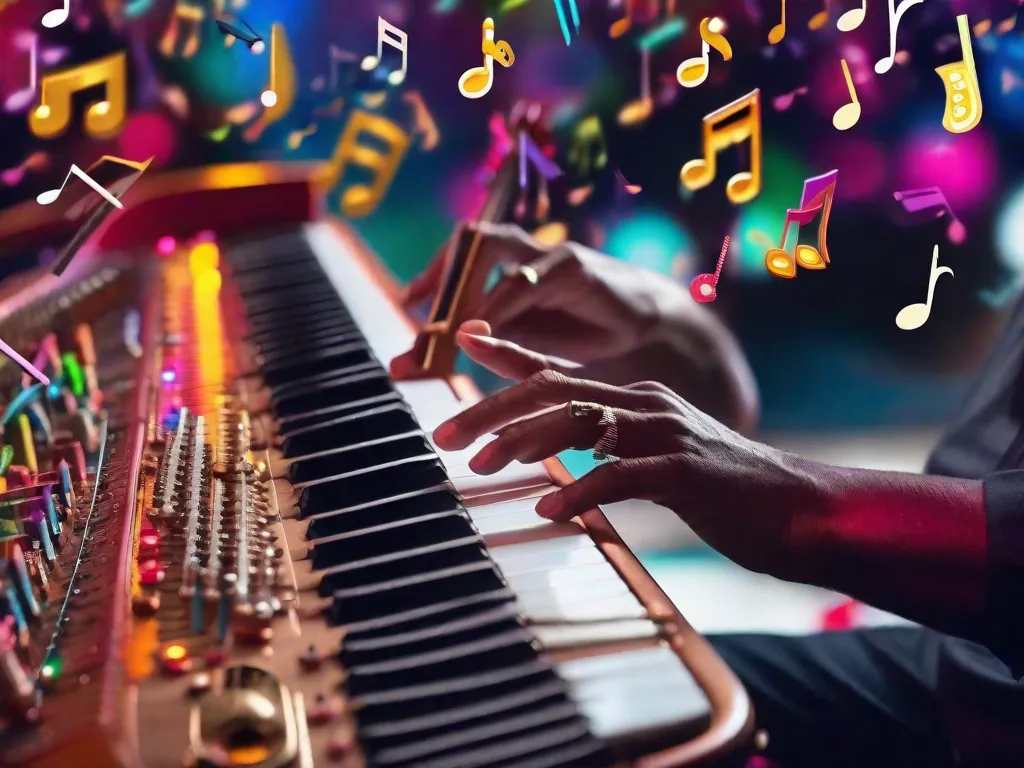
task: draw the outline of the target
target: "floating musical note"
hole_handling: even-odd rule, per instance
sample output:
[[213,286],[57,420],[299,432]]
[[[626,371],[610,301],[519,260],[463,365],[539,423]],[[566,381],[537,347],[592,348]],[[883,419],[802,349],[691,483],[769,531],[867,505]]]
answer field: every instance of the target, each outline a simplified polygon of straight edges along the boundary
[[846,60],[842,58],[841,65],[851,101],[838,108],[833,115],[833,124],[836,129],[842,131],[848,130],[857,124],[861,115],[861,107]]
[[72,176],[76,176],[81,179],[108,202],[118,208],[123,208],[123,205],[104,188],[91,178],[86,172],[81,170],[77,165],[72,164],[68,173],[64,181],[60,187],[42,192],[37,197],[37,202],[42,205],[47,205],[51,204],[57,200]]
[[[761,117],[759,88],[748,94],[705,116],[702,122],[702,133],[703,157],[683,164],[680,173],[680,180],[687,189],[694,191],[708,185],[715,178],[717,153],[727,147],[750,140],[750,171],[739,172],[731,177],[726,184],[726,196],[734,205],[747,202],[757,196],[761,187]],[[748,112],[741,119],[724,126],[720,125],[744,111]]]
[[913,6],[924,2],[924,0],[901,0],[898,7],[895,4],[896,0],[888,0],[889,18],[889,35],[890,51],[888,55],[876,62],[874,70],[878,74],[884,74],[890,70],[895,60],[896,54],[896,43],[898,27],[903,15]]
[[64,132],[71,122],[71,94],[87,88],[104,84],[106,99],[90,104],[86,109],[84,120],[85,132],[94,139],[112,138],[121,128],[125,118],[126,94],[126,55],[123,51],[64,71],[44,75],[41,84],[40,104],[29,114],[29,126],[33,134],[39,138],[53,138]]
[[839,18],[836,25],[838,30],[845,32],[849,32],[855,30],[862,24],[866,17],[867,0],[861,0],[861,4],[859,8],[854,8],[843,13]]
[[709,52],[712,47],[721,54],[725,61],[731,60],[733,54],[731,46],[727,40],[720,34],[724,29],[724,22],[719,18],[710,18],[706,17],[701,21],[699,30],[702,43],[701,56],[685,60],[677,67],[676,76],[678,81],[681,86],[688,88],[696,87],[705,82],[709,72]]
[[510,46],[504,41],[494,42],[494,19],[488,18],[483,21],[481,50],[484,56],[484,66],[470,68],[461,75],[458,82],[459,93],[466,98],[473,99],[481,98],[489,92],[493,84],[493,63],[496,59],[503,67],[509,67],[514,61],[514,54]]
[[934,213],[934,218],[940,218],[945,215],[949,215],[950,223],[947,229],[947,236],[954,244],[961,244],[966,240],[967,232],[965,225],[957,218],[944,194],[938,186],[926,188],[893,192],[894,199],[900,203],[907,214]]
[[948,273],[951,277],[955,276],[951,268],[938,266],[939,246],[935,244],[934,248],[926,302],[908,305],[901,309],[895,319],[896,326],[905,331],[915,330],[923,326],[929,320],[936,282],[940,276]]
[[[332,93],[337,92],[338,78],[338,69],[340,64],[345,63],[353,62],[358,59],[355,55],[330,43],[328,47],[329,69],[330,73],[329,80],[329,88]],[[313,90],[319,90],[323,87],[319,88],[314,86]]]
[[636,195],[642,191],[642,186],[630,183],[619,170],[615,170],[615,176],[622,189],[630,195]]
[[[74,166],[60,189],[44,193],[36,199],[42,204],[50,204],[60,195],[73,174],[101,195],[103,202],[97,205],[69,242],[61,251],[57,258],[52,271],[56,275],[61,275],[81,247],[114,210],[124,209],[118,198],[122,197],[149,166],[153,157],[141,163],[110,156],[104,156],[85,171],[74,172]],[[94,204],[94,197],[75,193],[77,198],[64,214],[66,219],[75,220],[84,215]],[[111,179],[110,183],[102,184],[94,179],[98,176]],[[41,198],[48,196],[45,202]]]
[[187,94],[180,86],[172,85],[162,89],[160,96],[160,101],[179,119],[184,120],[188,117],[190,108]]
[[781,0],[781,18],[780,23],[776,25],[769,31],[768,42],[772,45],[776,45],[784,39],[786,32],[786,0]]
[[521,188],[525,188],[527,183],[527,164],[531,164],[543,178],[549,181],[561,176],[562,172],[558,165],[544,154],[525,130],[520,130],[519,135],[519,182]]
[[574,130],[567,157],[568,162],[576,171],[580,177],[585,178],[589,177],[591,170],[598,170],[604,167],[608,161],[607,145],[599,118],[595,115],[591,115],[581,120]]
[[[564,39],[567,46],[571,44],[570,35],[564,11],[562,5],[562,0],[553,0],[554,5]],[[578,11],[575,0],[567,0],[574,25],[577,34],[579,34],[580,22]]]
[[31,363],[11,347],[4,341],[0,338],[0,351],[13,360],[28,374],[29,374],[46,386],[50,385],[50,379],[46,376]]
[[[352,185],[343,192],[340,205],[342,213],[347,217],[356,218],[367,216],[375,210],[385,195],[410,145],[410,138],[400,126],[381,115],[373,114],[360,110],[353,110],[331,160],[331,186],[343,177],[346,169],[351,165],[373,172],[374,176],[372,183]],[[386,146],[386,151],[361,142],[364,134],[370,135],[378,142]]]
[[812,31],[816,31],[822,28],[827,23],[829,15],[829,0],[824,0],[822,10],[812,16],[808,23],[808,29]]
[[689,288],[692,297],[696,302],[705,303],[714,301],[717,296],[717,285],[724,262],[728,251],[731,237],[726,235],[714,273],[703,273],[698,275],[692,280]]
[[337,97],[327,104],[313,109],[313,116],[332,116],[336,117],[340,115],[344,106],[344,97]]
[[122,13],[125,18],[129,20],[134,20],[146,15],[152,7],[154,0],[127,0],[122,9]]
[[[792,279],[796,277],[797,265],[807,269],[818,270],[825,269],[830,262],[827,246],[827,229],[839,170],[834,170],[822,175],[805,180],[799,208],[787,210],[784,222],[784,228],[778,248],[772,248],[767,251],[765,258],[766,267],[771,274],[783,278]],[[795,222],[799,231],[799,226],[810,223],[820,211],[821,219],[818,232],[817,248],[807,245],[797,244],[795,248],[795,259],[784,249],[791,224]]]
[[640,87],[640,96],[637,100],[627,103],[618,112],[618,122],[624,126],[633,126],[641,124],[653,114],[654,102],[651,95],[650,60],[650,50],[641,48]]
[[265,108],[259,119],[245,130],[242,137],[247,141],[252,142],[259,138],[266,127],[283,119],[290,111],[295,101],[296,89],[296,72],[287,37],[283,25],[274,22],[271,29],[270,62],[270,74],[268,88],[262,92],[260,100]]
[[623,16],[612,23],[609,27],[609,35],[613,40],[624,35],[631,29],[632,25],[633,8],[635,0],[624,0]]
[[416,90],[403,95],[403,100],[411,105],[413,109],[414,132],[421,137],[421,148],[426,152],[432,151],[438,145],[440,138],[439,130],[421,94]]
[[70,0],[63,0],[63,7],[61,8],[49,11],[43,16],[41,22],[44,27],[49,28],[56,28],[65,22],[69,18],[70,8]]
[[978,125],[982,116],[983,106],[973,54],[970,29],[967,15],[959,15],[957,21],[962,53],[962,61],[943,65],[934,70],[942,79],[946,93],[946,101],[942,123],[947,131],[957,134],[968,132]]
[[226,45],[230,46],[237,39],[241,39],[255,55],[259,55],[263,53],[265,49],[265,44],[264,39],[247,24],[244,19],[239,18],[239,21],[247,28],[244,30],[219,19],[215,19],[215,23],[219,31],[226,36]]
[[317,125],[312,123],[304,129],[290,132],[287,137],[287,147],[291,150],[296,150],[301,146],[303,139],[310,136],[317,132]]
[[205,10],[200,5],[191,5],[183,0],[176,0],[170,19],[160,42],[159,47],[163,56],[169,58],[173,56],[177,48],[180,29],[183,22],[189,26],[189,33],[181,53],[182,58],[191,58],[198,50],[200,43],[201,25],[206,15]]
[[28,171],[38,171],[47,169],[49,166],[49,155],[44,152],[38,151],[30,154],[23,162],[16,166],[0,171],[0,181],[6,186],[12,187],[20,184]]
[[787,111],[793,104],[797,96],[808,94],[808,86],[803,86],[791,92],[774,97],[772,102],[773,108],[777,111]]
[[37,80],[38,72],[38,36],[33,33],[30,37],[29,58],[29,82],[28,86],[9,95],[4,104],[4,111],[11,113],[16,113],[28,108],[35,100],[38,88]]
[[224,141],[229,135],[232,127],[231,123],[226,123],[216,128],[208,131],[203,135],[210,140],[219,143]]
[[370,71],[379,66],[382,60],[383,48],[385,43],[402,53],[402,69],[389,72],[387,80],[391,85],[396,86],[402,83],[406,77],[408,52],[407,48],[408,36],[404,31],[390,24],[381,17],[378,17],[378,28],[377,51],[376,56],[368,56],[363,59],[360,67],[365,71]]

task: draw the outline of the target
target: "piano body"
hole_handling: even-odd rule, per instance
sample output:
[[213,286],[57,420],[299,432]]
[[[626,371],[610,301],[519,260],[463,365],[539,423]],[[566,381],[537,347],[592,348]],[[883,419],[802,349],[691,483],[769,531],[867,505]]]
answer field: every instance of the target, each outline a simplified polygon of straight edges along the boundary
[[[451,342],[443,323],[434,324],[434,338],[420,337],[399,306],[396,285],[364,243],[342,221],[320,215],[322,168],[312,165],[242,164],[144,175],[59,278],[48,272],[20,278],[0,294],[0,336],[26,355],[49,347],[64,402],[52,391],[5,422],[5,441],[16,449],[0,499],[16,526],[0,564],[0,764],[16,766],[176,766],[511,768],[743,764],[752,731],[753,714],[739,681],[685,620],[596,509],[570,524],[547,523],[532,512],[538,497],[571,479],[556,459],[479,478],[466,465],[476,449],[439,453],[429,440],[432,429],[479,395],[467,378],[450,375]],[[0,216],[4,248],[67,240],[74,225],[30,202]],[[386,366],[400,353],[435,348],[418,378],[393,382]],[[154,244],[167,234],[185,241],[207,230],[217,241],[159,256]],[[11,362],[0,370],[1,392],[18,393],[21,373]],[[461,291],[480,289],[478,278],[454,274]]]

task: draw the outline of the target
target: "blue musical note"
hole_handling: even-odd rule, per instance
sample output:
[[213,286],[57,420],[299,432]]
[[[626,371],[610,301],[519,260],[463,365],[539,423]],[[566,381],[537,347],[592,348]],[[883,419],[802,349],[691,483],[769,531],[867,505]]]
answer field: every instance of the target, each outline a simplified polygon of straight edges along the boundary
[[[571,44],[571,40],[565,14],[560,0],[553,0],[555,8],[563,35],[567,46]],[[577,34],[579,33],[580,21],[575,0],[568,0],[571,15]]]

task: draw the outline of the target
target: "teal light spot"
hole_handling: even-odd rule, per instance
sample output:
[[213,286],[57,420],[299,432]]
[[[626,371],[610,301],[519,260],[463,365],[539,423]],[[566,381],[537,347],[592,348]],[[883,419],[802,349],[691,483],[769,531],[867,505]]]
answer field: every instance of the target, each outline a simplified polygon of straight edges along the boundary
[[679,224],[664,214],[647,211],[609,228],[605,250],[608,254],[634,264],[668,275],[673,275],[673,263],[677,257],[692,259],[696,249],[694,240]]

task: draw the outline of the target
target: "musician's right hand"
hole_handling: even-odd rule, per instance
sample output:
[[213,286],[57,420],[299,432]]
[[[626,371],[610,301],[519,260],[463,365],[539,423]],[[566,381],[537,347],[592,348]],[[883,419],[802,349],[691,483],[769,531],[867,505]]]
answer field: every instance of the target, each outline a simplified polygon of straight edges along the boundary
[[[731,333],[707,309],[694,302],[687,289],[670,278],[571,242],[549,247],[536,241],[518,226],[476,224],[482,236],[477,257],[486,271],[504,266],[505,275],[486,295],[473,297],[462,316],[485,321],[494,335],[555,360],[575,360],[578,375],[612,384],[623,384],[642,379],[659,381],[733,428],[749,433],[756,423],[758,407],[757,387],[744,355]],[[414,307],[434,297],[445,277],[447,244],[422,273],[409,284],[404,299],[407,306]]]

